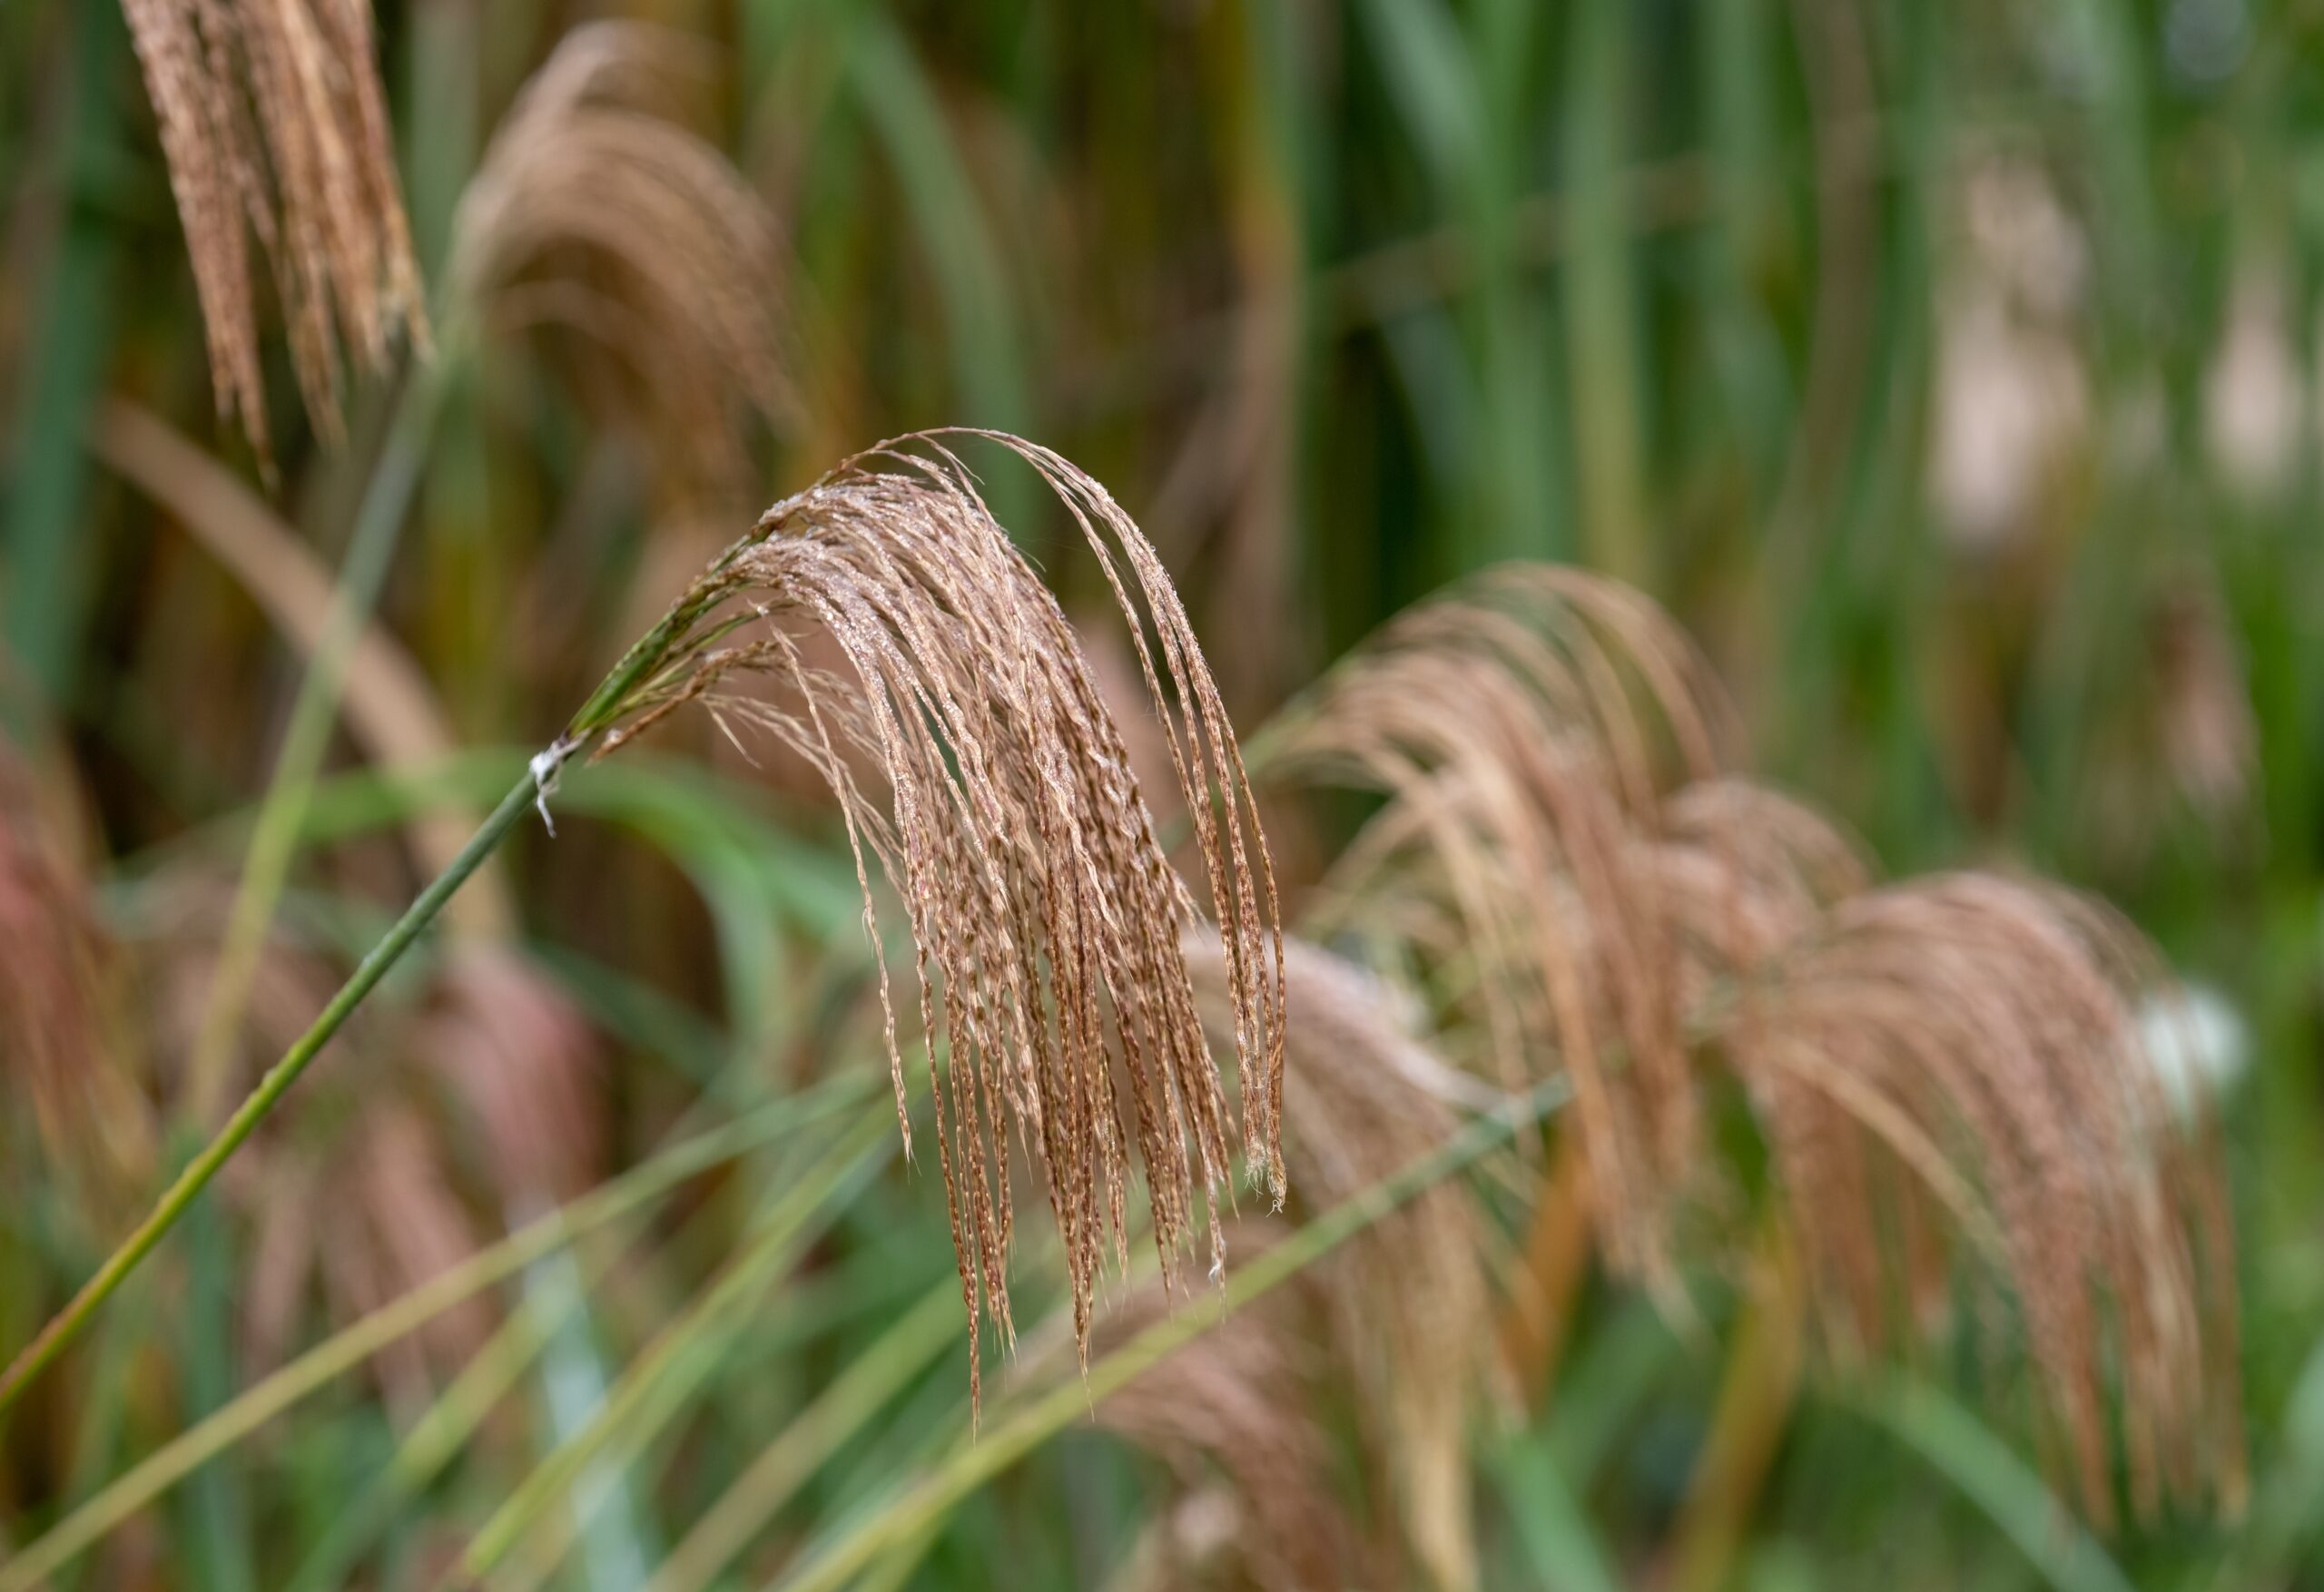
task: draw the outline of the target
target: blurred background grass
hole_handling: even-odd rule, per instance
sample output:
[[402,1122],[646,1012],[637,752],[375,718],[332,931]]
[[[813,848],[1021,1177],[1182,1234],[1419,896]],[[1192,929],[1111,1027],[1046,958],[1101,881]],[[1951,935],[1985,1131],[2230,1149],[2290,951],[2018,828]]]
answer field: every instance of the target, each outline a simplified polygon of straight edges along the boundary
[[[468,757],[426,789],[485,805],[704,556],[764,503],[879,437],[954,421],[1054,446],[1140,519],[1185,591],[1231,703],[1247,727],[1386,616],[1448,579],[1514,556],[1576,561],[1643,586],[1702,640],[1742,704],[1761,766],[1855,825],[1896,873],[1974,863],[2036,869],[2118,901],[2213,997],[2233,1034],[2221,1090],[2241,1236],[2255,1502],[2246,1518],[2131,1529],[2102,1550],[2060,1538],[2024,1460],[1961,1412],[1811,1376],[1737,1540],[1694,1564],[1672,1556],[1722,1380],[1752,1339],[1716,1321],[1709,1341],[1671,1332],[1619,1290],[1581,1296],[1553,1397],[1484,1455],[1489,1584],[2276,1586],[2324,1576],[2324,8],[2258,0],[411,0],[380,6],[380,49],[420,262],[440,279],[458,200],[519,85],[585,15],[645,16],[701,39],[682,120],[724,150],[784,236],[778,280],[793,416],[750,437],[747,492],[674,465],[666,439],[631,421],[637,372],[586,369],[554,338],[487,339],[447,384],[379,608]],[[537,1192],[567,1197],[722,1112],[787,1100],[826,1054],[866,1043],[847,854],[803,793],[699,738],[711,766],[665,760],[576,779],[573,834],[511,851],[524,957],[586,1016],[586,1036],[468,1041],[556,1053],[571,1113],[500,1125],[439,1067],[441,998],[415,980],[272,1136],[251,1186],[139,1284],[75,1373],[0,1436],[0,1528],[17,1543],[259,1373],[526,1215],[497,1175],[530,1132]],[[111,934],[202,942],[265,785],[304,661],[214,555],[190,477],[119,468],[107,396],[161,417],[254,484],[246,445],[212,418],[201,325],[152,114],[112,4],[0,7],[6,698],[43,801],[71,814]],[[635,1249],[502,1283],[497,1308],[384,1361],[202,1469],[97,1557],[79,1585],[412,1585],[577,1430],[635,1351],[779,1207],[797,1159],[756,1152]],[[691,1350],[684,1410],[618,1463],[591,1459],[584,1549],[542,1575],[629,1586],[876,1330],[950,1274],[925,1178],[866,1175],[757,1263],[793,1273],[780,1311],[757,1304]],[[941,1523],[896,1574],[929,1586],[1098,1585],[1150,1497],[1147,1462],[1071,1431]],[[293,1016],[413,883],[378,832],[414,800],[344,744],[317,791],[265,976]],[[763,1566],[953,1436],[964,1417],[955,1345],[911,1351],[875,1409],[806,1457]],[[118,1231],[109,1206],[33,1147],[29,1114],[7,1106],[0,1341],[13,1347]],[[392,383],[357,384],[350,443],[320,448],[271,347],[281,517],[323,566],[339,566],[397,406]],[[485,1345],[533,1321],[535,1351],[434,1465],[381,1468]],[[997,477],[997,507],[1068,596],[1097,585],[1023,481]],[[255,1332],[248,1282],[262,1251],[312,1253]],[[428,1145],[403,1156],[345,1124],[382,1094]],[[290,1201],[312,1232],[279,1233],[255,1212]],[[440,1253],[414,1251],[413,1210],[432,1210]]]

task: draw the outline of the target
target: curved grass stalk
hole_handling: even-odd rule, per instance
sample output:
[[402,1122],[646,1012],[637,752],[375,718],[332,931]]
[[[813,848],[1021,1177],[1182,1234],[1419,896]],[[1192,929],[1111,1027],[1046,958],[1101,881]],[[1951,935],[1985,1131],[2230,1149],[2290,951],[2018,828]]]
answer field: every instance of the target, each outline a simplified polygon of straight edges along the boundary
[[811,1404],[798,1413],[701,1517],[654,1574],[646,1592],[700,1592],[725,1570],[805,1479],[956,1336],[958,1287],[949,1277],[929,1292],[844,1369]]
[[[760,1231],[675,1322],[665,1328],[624,1372],[589,1424],[557,1447],[497,1509],[472,1538],[458,1569],[462,1578],[481,1580],[517,1547],[551,1503],[562,1496],[601,1458],[620,1468],[680,1410],[714,1361],[716,1341],[812,1238],[813,1216],[827,1208],[832,1192],[872,1166],[870,1153],[888,1124],[885,1102],[851,1125],[766,1216]],[[550,1574],[569,1542],[559,1540],[537,1552],[527,1566],[537,1578]]]
[[537,776],[528,769],[494,810],[451,865],[426,888],[356,968],[310,1027],[264,1076],[207,1145],[188,1163],[147,1215],[66,1305],[0,1375],[0,1418],[11,1410],[29,1382],[57,1358],[133,1271],[178,1222],[220,1169],[271,1112],[331,1037],[527,811],[538,793]]
[[1084,1376],[1033,1396],[1013,1413],[1002,1415],[980,1439],[812,1552],[806,1561],[773,1584],[773,1592],[835,1592],[898,1545],[914,1540],[960,1502],[1104,1399],[1207,1331],[1232,1312],[1268,1292],[1436,1184],[1456,1174],[1565,1103],[1571,1091],[1563,1078],[1554,1078],[1475,1120],[1443,1145],[1325,1212],[1282,1241],[1227,1273],[1218,1291],[1217,1310],[1189,1304],[1092,1363]]
[[711,1167],[819,1121],[872,1090],[872,1080],[850,1071],[803,1096],[786,1100],[668,1148],[586,1196],[547,1214],[428,1282],[362,1318],[260,1381],[137,1465],[0,1567],[0,1592],[25,1592],[222,1451],[383,1348],[534,1262],[636,1209]]
[[[382,978],[536,803],[543,803],[566,758],[607,729],[635,688],[661,663],[675,635],[697,615],[682,602],[617,663],[551,750],[529,764],[448,866],[429,883],[356,968],[308,1029],[270,1070],[205,1147],[187,1164],[152,1210],[67,1304],[0,1373],[0,1420],[4,1420],[27,1387],[84,1329],[88,1321],[170,1230]],[[302,810],[280,825],[285,843],[295,841]],[[323,672],[320,656],[310,682]],[[346,628],[350,638],[360,627],[351,624]]]
[[277,905],[285,886],[315,776],[329,747],[350,665],[368,628],[417,489],[445,385],[438,368],[410,370],[398,399],[391,427],[359,504],[330,612],[291,707],[236,890],[188,1069],[186,1105],[196,1125],[213,1120],[228,1083],[232,1049]]

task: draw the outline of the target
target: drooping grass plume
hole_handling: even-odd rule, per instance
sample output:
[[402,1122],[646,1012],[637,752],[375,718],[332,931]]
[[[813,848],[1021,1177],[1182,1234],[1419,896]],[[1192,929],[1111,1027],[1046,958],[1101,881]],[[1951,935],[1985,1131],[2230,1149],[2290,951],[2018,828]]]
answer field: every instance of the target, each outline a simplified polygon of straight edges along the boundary
[[[84,1195],[115,1194],[125,1178],[148,1171],[154,1144],[150,1124],[125,1076],[123,1052],[134,1037],[118,1019],[122,972],[100,929],[85,881],[29,767],[5,741],[0,741],[0,1093],[29,1107],[10,1116],[29,1117],[47,1165],[92,1175]],[[6,1146],[11,1155],[28,1146]]]
[[[823,774],[842,805],[862,885],[867,932],[879,934],[864,852],[877,853],[901,892],[916,946],[921,1015],[931,1055],[944,1049],[934,1117],[972,1335],[984,1309],[1012,1336],[1005,1272],[1014,1218],[1005,1154],[1011,1124],[1039,1165],[1064,1245],[1080,1333],[1106,1244],[1126,1256],[1130,1146],[1143,1166],[1167,1279],[1202,1204],[1218,1263],[1216,1187],[1231,1171],[1229,1109],[1205,1039],[1178,936],[1201,913],[1160,850],[1122,739],[1060,607],[986,507],[948,440],[960,433],[911,437],[873,449],[773,508],[705,574],[622,671],[637,683],[585,709],[569,738],[608,752],[686,703],[701,701],[725,725],[767,731]],[[1168,577],[1142,535],[1100,486],[1052,452],[1009,437],[990,437],[1033,466],[1079,527],[1126,615],[1198,842],[1226,964],[1242,1096],[1242,1150],[1253,1175],[1283,1196],[1284,954],[1271,869],[1231,728]],[[901,1056],[884,967],[881,988],[898,1106],[910,1142]],[[809,664],[800,637],[813,628],[839,644],[844,672]],[[747,675],[771,677],[782,695],[742,695]]]
[[399,328],[424,345],[427,314],[393,157],[393,140],[374,57],[369,0],[123,0],[160,131],[203,314],[219,413],[235,415],[262,458],[269,450],[250,243],[256,237],[288,320],[294,367],[310,417],[329,440],[340,437],[343,346],[374,369],[384,369]]
[[1663,914],[1679,971],[1679,997],[1682,1012],[1699,1015],[1718,1003],[1721,983],[1747,977],[1766,960],[1818,929],[1829,909],[1869,886],[1873,870],[1857,840],[1800,800],[1741,776],[1724,776],[1683,786],[1662,805],[1657,827],[1641,845],[1640,870],[1653,881],[1657,909]]
[[1561,577],[1502,577],[1497,595],[1518,594],[1522,620],[1464,593],[1391,626],[1270,738],[1276,767],[1356,781],[1391,797],[1342,857],[1309,924],[1346,936],[1381,965],[1413,968],[1440,1009],[1516,1047],[1522,1066],[1571,1073],[1595,1217],[1610,1258],[1656,1282],[1670,1273],[1678,1199],[1704,1168],[1656,1152],[1675,1123],[1688,1142],[1715,1063],[1732,1067],[1771,1147],[1783,1210],[1840,1345],[1894,1347],[1947,1310],[1960,1277],[1981,1278],[1987,1326],[2001,1318],[1997,1282],[2018,1299],[2028,1350],[2093,1518],[2107,1518],[2112,1445],[2102,1387],[2120,1378],[2122,1446],[2141,1508],[2211,1476],[2231,1496],[2239,1471],[2231,1240],[2215,1145],[2159,1089],[2141,1014],[2170,1007],[2159,958],[2129,928],[2080,897],[1980,874],[1870,890],[1873,871],[1857,844],[1806,804],[1717,768],[1721,709],[1674,633],[1635,596],[1609,599],[1630,618],[1620,654],[1597,645],[1611,625],[1572,609]]
[[[1710,772],[1731,733],[1719,693],[1689,642],[1649,602],[1622,587],[1572,570],[1512,565],[1404,614],[1335,671],[1270,741],[1271,771],[1373,788],[1392,800],[1335,867],[1331,889],[1413,945],[1425,940],[1466,985],[1501,1080],[1511,1088],[1552,1066],[1572,1075],[1599,1232],[1617,1263],[1664,1283],[1669,1278],[1658,1207],[1695,1157],[1694,1094],[1681,1037],[1665,924],[1630,842],[1676,778]],[[1328,905],[1318,930],[1338,927]]]
[[[1229,1172],[1226,1099],[1206,1044],[1177,934],[1197,912],[1190,889],[1170,869],[1068,620],[978,496],[965,468],[933,433],[872,450],[769,511],[619,663],[441,874],[433,879],[136,1227],[0,1376],[0,1413],[57,1358],[227,1163],[529,808],[541,811],[571,756],[608,752],[689,701],[768,728],[827,774],[845,812],[874,945],[878,929],[862,848],[879,850],[901,884],[918,948],[923,1024],[933,1056],[940,1006],[951,1102],[937,1108],[940,1143],[971,1330],[981,1293],[1007,1332],[1005,1258],[1012,1216],[1002,1146],[1010,1118],[1046,1175],[1083,1328],[1105,1238],[1127,1257],[1127,1108],[1132,1110],[1167,1276],[1190,1226],[1197,1177],[1219,1265],[1215,1187]],[[1285,1001],[1280,907],[1240,752],[1175,589],[1149,543],[1100,486],[1049,450],[995,433],[982,435],[1031,464],[1075,521],[1128,616],[1196,830],[1231,971],[1246,1163],[1279,1204],[1285,1185],[1280,1144]],[[840,643],[856,679],[803,669],[791,627],[818,624]],[[890,785],[888,805],[870,801],[840,753],[841,737],[872,752]],[[751,672],[786,679],[800,695],[796,712],[721,689]],[[903,1076],[883,965],[881,986],[900,1108]]]
[[[1958,875],[1891,887],[1842,902],[1821,926],[1747,982],[1717,1032],[1767,1127],[1788,1215],[1835,1323],[1859,1342],[1892,1340],[1909,1325],[1919,1282],[1886,1257],[1923,1260],[1927,1209],[2012,1285],[2023,1317],[2024,1341],[2093,1518],[2112,1517],[2111,1441],[2102,1383],[2110,1370],[2121,1381],[2120,1432],[2133,1499],[2142,1514],[2212,1479],[2231,1496],[2240,1472],[2230,1232],[2215,1156],[2181,1122],[2141,1053],[2140,997],[2161,983],[2153,955],[2125,924],[2092,902],[2057,889],[1984,875]],[[1901,1184],[1917,1204],[1881,1201]]]
[[644,418],[667,456],[692,461],[694,474],[731,494],[754,486],[738,426],[737,399],[772,425],[788,425],[795,413],[777,306],[788,262],[775,221],[758,195],[719,152],[684,124],[689,89],[706,74],[698,44],[670,30],[640,22],[599,22],[568,32],[508,113],[460,201],[448,280],[451,292],[496,328],[559,327],[612,362],[576,368],[618,409]]
[[[1330,1352],[1354,1399],[1371,1457],[1394,1499],[1411,1555],[1431,1586],[1452,1590],[1477,1584],[1468,1436],[1470,1417],[1492,1374],[1491,1335],[1477,1329],[1491,1315],[1483,1233],[1466,1192],[1450,1183],[1431,1188],[1317,1268],[1315,1282],[1328,1318]],[[1459,1105],[1491,1104],[1492,1092],[1442,1063],[1415,1035],[1395,993],[1365,970],[1302,939],[1287,944],[1288,996],[1297,1018],[1289,1032],[1284,1122],[1285,1156],[1295,1193],[1294,1216],[1349,1198],[1455,1135]],[[1207,1016],[1225,1020],[1225,962],[1216,946],[1188,937],[1186,948]]]

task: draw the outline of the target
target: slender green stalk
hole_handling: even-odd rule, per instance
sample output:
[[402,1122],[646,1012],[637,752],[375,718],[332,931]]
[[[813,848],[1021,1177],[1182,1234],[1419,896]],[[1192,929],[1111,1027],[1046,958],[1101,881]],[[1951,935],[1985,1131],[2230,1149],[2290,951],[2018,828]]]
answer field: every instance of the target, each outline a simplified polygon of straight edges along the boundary
[[875,1087],[875,1075],[857,1071],[840,1074],[831,1084],[671,1146],[593,1192],[537,1220],[349,1326],[271,1374],[144,1459],[0,1567],[0,1592],[26,1592],[197,1469],[328,1382],[446,1312],[579,1237],[632,1213],[648,1202],[724,1161],[817,1121]]
[[701,1592],[732,1563],[808,1477],[958,1335],[960,1312],[958,1282],[948,1276],[856,1357],[756,1458],[703,1515],[654,1575],[646,1592]]
[[861,1518],[773,1585],[778,1592],[833,1592],[869,1567],[888,1548],[925,1530],[960,1502],[1103,1400],[1224,1320],[1232,1312],[1269,1292],[1436,1184],[1456,1174],[1564,1103],[1571,1091],[1561,1077],[1476,1120],[1440,1147],[1323,1214],[1283,1241],[1228,1273],[1216,1309],[1187,1307],[1158,1322],[1092,1365],[1085,1375],[1032,1397],[1015,1413],[878,1509]]
[[0,1418],[9,1412],[32,1380],[57,1358],[122,1282],[181,1218],[195,1198],[275,1106],[352,1013],[528,810],[537,791],[535,775],[527,769],[445,871],[430,883],[360,963],[306,1032],[266,1075],[210,1143],[183,1169],[144,1220],[0,1376]]
[[376,605],[418,486],[444,384],[438,369],[419,369],[408,375],[384,447],[361,497],[328,619],[294,700],[234,896],[188,1070],[188,1114],[197,1125],[215,1118],[229,1079],[232,1050],[273,917],[283,890],[318,771],[329,748],[349,664]]
[[2008,1537],[2042,1577],[2059,1592],[2131,1592],[2132,1582],[2040,1477],[2006,1444],[1964,1408],[1933,1386],[1896,1376],[1846,1401],[1861,1417],[1884,1428],[1958,1488]]
[[[0,1419],[5,1419],[31,1381],[57,1358],[123,1281],[182,1216],[188,1206],[280,1100],[306,1067],[459,889],[500,844],[566,759],[616,719],[631,692],[660,662],[699,611],[681,603],[623,657],[547,754],[535,760],[449,865],[427,886],[381,941],[369,951],[310,1028],[267,1074],[205,1148],[185,1166],[149,1214],[0,1376]],[[294,842],[305,817],[303,795],[290,821],[280,825],[284,843]]]
[[[554,1500],[564,1496],[601,1455],[620,1466],[681,1408],[705,1371],[710,1358],[696,1351],[734,1326],[746,1308],[812,1237],[812,1220],[852,1174],[869,1166],[868,1155],[880,1137],[893,1132],[884,1100],[840,1135],[812,1170],[770,1212],[761,1231],[680,1317],[663,1331],[624,1372],[595,1420],[554,1450],[478,1530],[462,1558],[461,1573],[478,1581],[500,1564]],[[552,1548],[540,1569],[551,1569],[564,1545]]]

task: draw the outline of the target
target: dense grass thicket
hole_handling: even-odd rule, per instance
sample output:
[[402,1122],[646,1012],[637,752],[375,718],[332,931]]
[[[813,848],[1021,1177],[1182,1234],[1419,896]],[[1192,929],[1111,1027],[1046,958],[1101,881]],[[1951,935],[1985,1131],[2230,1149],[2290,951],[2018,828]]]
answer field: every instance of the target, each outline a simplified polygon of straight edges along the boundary
[[0,1589],[1364,1587],[2251,1589],[2324,1577],[2324,10],[2284,0],[85,0],[0,15]]

